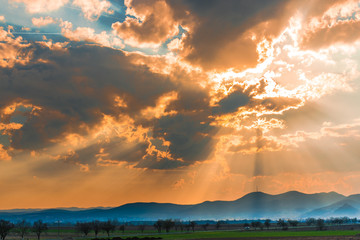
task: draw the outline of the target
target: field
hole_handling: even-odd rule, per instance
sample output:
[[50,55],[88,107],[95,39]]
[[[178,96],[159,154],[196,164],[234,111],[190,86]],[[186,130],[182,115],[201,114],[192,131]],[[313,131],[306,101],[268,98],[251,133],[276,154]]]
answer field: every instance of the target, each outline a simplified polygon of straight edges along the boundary
[[[266,239],[279,239],[286,240],[295,239],[299,240],[316,239],[329,240],[344,239],[351,240],[360,239],[360,224],[355,224],[327,226],[327,230],[321,231],[315,229],[317,228],[302,225],[297,227],[293,227],[285,231],[282,230],[273,226],[268,231],[267,229],[261,230],[246,230],[240,225],[230,224],[228,225],[224,225],[221,230],[215,230],[214,226],[210,226],[208,231],[204,231],[198,225],[195,231],[183,232],[177,231],[173,229],[168,233],[163,232],[159,234],[153,227],[147,226],[144,233],[140,233],[138,226],[127,226],[127,227],[124,233],[118,230],[111,232],[110,239],[114,237],[120,237],[124,239],[131,237],[160,237],[164,239],[183,240],[196,240],[200,239],[207,240],[216,240],[227,239],[234,240],[239,239],[243,240]],[[86,238],[82,233],[75,230],[74,227],[62,227],[58,228],[54,226],[42,233],[41,240],[59,240],[63,239],[84,240],[90,240],[94,239],[94,233],[92,230]],[[9,240],[20,240],[21,238],[15,229],[6,239]],[[37,236],[32,232],[28,232],[25,237],[25,240],[35,240]],[[101,231],[98,236],[99,240],[107,240],[108,238],[105,232]]]
[[[180,234],[162,234],[161,237],[164,239],[184,240],[189,239],[295,239],[312,239],[315,237],[321,237],[321,239],[360,239],[360,236],[355,236],[360,233],[360,231],[345,230],[347,231],[253,231],[249,232],[235,231],[227,231],[205,232],[200,232]],[[150,235],[153,236],[158,236],[160,235]],[[312,237],[310,238],[303,238],[305,237]],[[328,238],[332,236],[334,238]]]
[[[182,240],[196,240],[201,239],[205,240],[208,239],[214,240],[227,239],[232,240],[239,239],[243,240],[252,239],[281,239],[285,240],[296,239],[300,240],[311,239],[321,239],[325,240],[346,239],[351,240],[360,239],[360,230],[339,230],[317,231],[275,231],[269,230],[271,231],[203,231],[199,232],[177,233],[173,232],[171,233],[163,233],[159,234],[155,233],[135,234],[131,232],[127,232],[126,234],[115,233],[109,238],[116,236],[124,238],[136,236],[141,237],[162,237],[163,239]],[[70,237],[70,236],[74,239],[82,240],[86,240],[93,239],[93,235],[87,238],[74,234],[62,232],[60,239]],[[55,234],[49,232],[44,235],[43,239],[56,239]],[[104,239],[107,237],[101,234],[100,239],[103,238]]]

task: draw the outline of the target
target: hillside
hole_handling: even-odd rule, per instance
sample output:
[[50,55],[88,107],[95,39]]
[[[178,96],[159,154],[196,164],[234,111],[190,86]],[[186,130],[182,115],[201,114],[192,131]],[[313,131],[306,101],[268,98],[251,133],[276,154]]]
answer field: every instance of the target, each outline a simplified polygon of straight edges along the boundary
[[360,197],[356,195],[346,197],[340,194],[333,192],[325,193],[307,194],[294,191],[273,195],[260,192],[256,192],[250,193],[234,201],[207,201],[199,204],[189,205],[184,205],[165,203],[132,203],[109,209],[103,208],[81,209],[72,208],[68,209],[62,209],[28,210],[4,211],[0,212],[0,218],[8,219],[14,221],[25,219],[32,221],[39,219],[46,221],[86,221],[96,219],[102,220],[111,219],[118,219],[122,221],[147,220],[153,220],[169,218],[186,220],[193,219],[247,219],[270,218],[274,219],[281,218],[295,218],[313,216],[319,217],[324,216],[328,217],[332,214],[338,216],[353,213],[357,213],[360,206]]

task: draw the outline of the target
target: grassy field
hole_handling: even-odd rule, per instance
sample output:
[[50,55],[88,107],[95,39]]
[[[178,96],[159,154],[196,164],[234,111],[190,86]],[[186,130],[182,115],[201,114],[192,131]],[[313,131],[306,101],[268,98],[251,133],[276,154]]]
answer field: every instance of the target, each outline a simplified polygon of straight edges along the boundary
[[[136,233],[132,233],[132,231],[127,232],[124,234],[116,233],[112,233],[110,237],[111,238],[116,236],[124,238],[133,236],[144,237],[161,237],[164,239],[182,240],[197,239],[206,239],[215,238],[219,239],[234,238],[252,238],[277,237],[281,238],[290,237],[319,237],[342,236],[354,236],[360,234],[360,230],[340,230],[318,231],[275,231],[269,230],[271,231],[206,231],[198,232],[176,233],[164,233],[158,234],[150,231],[146,233],[142,234]],[[90,235],[86,238],[78,234],[74,234],[74,232],[68,231],[60,231],[60,237],[57,237],[56,233],[52,231],[42,234],[42,239],[62,239],[65,237],[71,237],[77,240],[88,240],[94,238],[94,236]],[[32,234],[32,236],[27,236],[26,239],[36,239],[35,235]],[[18,237],[14,238],[14,236],[7,238],[10,240],[15,240],[20,238]],[[107,235],[101,234],[98,238],[107,238]]]
[[[161,234],[162,239],[173,239],[180,240],[191,239],[214,238],[228,238],[251,237],[255,238],[260,237],[302,237],[333,236],[353,236],[360,233],[360,231],[354,231],[350,230],[342,231],[336,230],[338,231],[298,231],[294,232],[290,231],[253,231],[255,232],[249,231],[248,232],[232,231],[201,232],[178,234]],[[160,235],[147,235],[149,236],[156,237]]]
[[[304,227],[293,228],[286,231],[276,229],[253,231],[255,230],[246,231],[235,229],[210,230],[206,231],[184,232],[175,232],[175,228],[169,233],[164,233],[158,234],[156,230],[149,227],[145,230],[143,234],[140,234],[137,226],[128,226],[124,234],[118,230],[111,233],[110,238],[115,237],[120,237],[124,238],[137,236],[140,237],[161,237],[164,239],[184,240],[191,239],[208,239],[215,238],[219,239],[236,238],[255,238],[253,239],[271,237],[277,239],[277,237],[282,238],[288,238],[283,240],[291,239],[291,237],[328,237],[343,236],[349,236],[349,238],[358,234],[360,235],[360,230],[359,225],[351,225],[347,226],[328,226],[330,229],[323,231],[318,231],[314,228]],[[46,231],[41,235],[41,239],[48,240],[52,239],[55,240],[71,237],[76,240],[89,240],[94,238],[94,233],[90,232],[88,236],[84,237],[83,233],[78,232],[73,228],[70,227],[57,229],[53,227]],[[19,240],[21,239],[18,233],[17,234],[15,229],[7,238],[9,240]],[[31,240],[37,238],[33,232],[28,232],[25,238]],[[97,238],[107,238],[107,236],[104,232],[100,232]],[[360,237],[358,236],[352,239],[360,239]],[[343,229],[334,229],[334,227],[339,228]],[[340,237],[339,237],[339,239],[345,239]]]

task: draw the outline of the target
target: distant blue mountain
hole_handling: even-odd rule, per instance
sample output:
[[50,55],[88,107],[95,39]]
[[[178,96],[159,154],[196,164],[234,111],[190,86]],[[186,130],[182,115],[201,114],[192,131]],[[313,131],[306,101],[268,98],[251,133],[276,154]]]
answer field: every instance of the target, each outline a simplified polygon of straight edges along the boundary
[[360,207],[360,195],[354,195],[347,197],[335,192],[310,194],[306,194],[295,191],[291,191],[282,194],[272,195],[261,192],[256,192],[250,193],[234,201],[207,201],[199,204],[189,205],[185,205],[165,203],[132,203],[113,208],[97,208],[87,209],[67,208],[47,209],[43,210],[35,209],[0,211],[0,218],[15,221],[25,219],[29,221],[34,221],[40,219],[49,222],[61,221],[68,222],[115,219],[122,221],[149,221],[168,218],[185,220],[222,219],[250,219],[269,218],[273,219],[282,218],[303,218],[313,216],[329,216],[329,212],[335,215],[349,214],[353,212],[357,212]]
[[354,196],[356,195],[352,195],[334,203],[329,205],[324,206],[320,208],[318,208],[304,214],[302,217],[340,217],[344,216],[353,217],[358,217],[360,212],[360,195]]

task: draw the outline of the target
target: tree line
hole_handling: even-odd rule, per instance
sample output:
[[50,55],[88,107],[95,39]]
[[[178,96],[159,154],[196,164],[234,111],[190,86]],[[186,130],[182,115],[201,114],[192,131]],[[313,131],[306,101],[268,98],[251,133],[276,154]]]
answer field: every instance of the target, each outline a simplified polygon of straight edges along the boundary
[[[97,221],[81,222],[77,222],[75,226],[77,230],[87,236],[90,232],[94,232],[95,237],[97,237],[100,231],[106,232],[109,237],[110,233],[116,230],[119,230],[124,233],[126,226],[125,224],[121,224],[121,226],[117,220],[100,221],[96,220]],[[198,224],[194,221],[184,222],[179,220],[167,219],[164,220],[160,219],[153,224],[153,228],[159,233],[163,231],[168,233],[172,229],[183,231],[195,231],[195,228]],[[138,225],[138,229],[142,234],[147,227],[152,227],[143,223]],[[199,226],[203,228],[202,229],[206,230],[210,223],[206,223]],[[216,224],[216,229],[219,229],[221,227],[222,221],[218,221]]]
[[[269,219],[261,220],[253,220],[243,223],[244,230],[251,228],[255,230],[259,229],[262,230],[266,227],[269,231],[270,226],[284,230],[286,230],[290,227],[296,227],[301,223],[302,226],[314,226],[319,230],[324,230],[326,225],[337,225],[358,223],[358,218],[338,217],[337,218],[321,219],[309,218],[301,221],[288,219],[289,220],[281,219],[274,221]],[[195,231],[195,228],[207,231],[209,226],[210,226],[209,221],[185,221],[169,219],[164,219],[166,220],[159,219],[151,226],[149,223],[141,222],[137,225],[139,231],[142,233],[146,230],[144,229],[153,227],[158,233],[164,232],[169,233],[173,228],[176,231]],[[16,231],[24,240],[24,236],[30,232],[32,232],[36,234],[38,240],[39,240],[42,233],[48,229],[48,225],[41,220],[33,222],[32,224],[24,220],[14,224],[6,220],[0,220],[0,240],[4,240],[10,231]],[[75,225],[75,229],[86,236],[92,231],[97,239],[99,232],[105,232],[109,238],[110,234],[116,230],[120,231],[124,234],[127,227],[126,223],[120,224],[119,220],[111,220],[103,221],[93,220],[95,221],[81,222],[77,222]],[[229,223],[221,220],[216,222],[212,221],[212,227],[218,230]]]
[[[101,221],[95,220],[96,221],[84,222],[77,222],[75,226],[76,230],[82,233],[86,236],[92,231],[94,231],[95,237],[97,237],[99,232],[102,231],[106,232],[109,237],[110,233],[116,230],[116,229],[119,224],[120,223],[116,220]],[[125,230],[125,225],[121,225],[120,224],[119,228],[123,233]]]
[[35,221],[32,225],[24,220],[15,224],[14,224],[9,221],[8,221],[1,219],[0,222],[0,236],[1,240],[5,240],[6,237],[13,228],[17,229],[22,239],[24,239],[24,236],[30,231],[34,232],[36,235],[38,240],[40,239],[41,233],[48,229],[47,224],[45,223],[41,220]]

